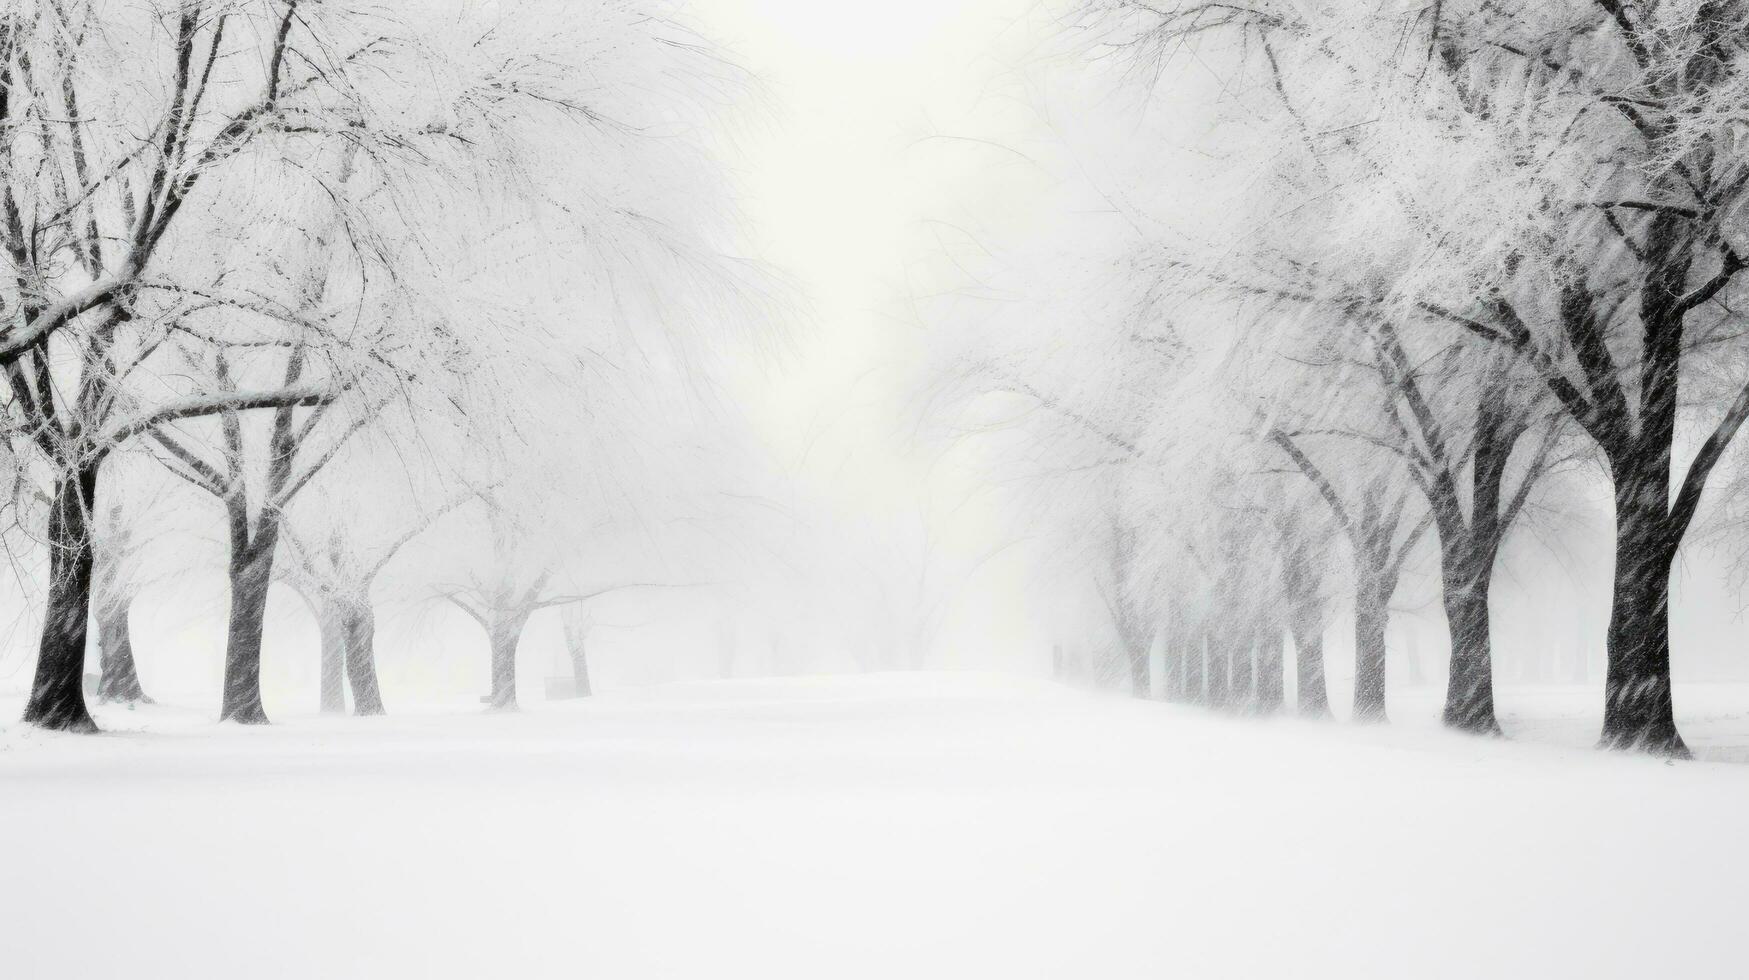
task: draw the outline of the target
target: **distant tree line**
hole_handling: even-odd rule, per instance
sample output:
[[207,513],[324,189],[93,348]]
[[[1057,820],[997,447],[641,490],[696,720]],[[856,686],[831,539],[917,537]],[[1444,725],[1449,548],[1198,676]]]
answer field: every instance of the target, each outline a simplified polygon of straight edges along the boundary
[[[1534,516],[1559,518],[1552,475],[1606,481],[1614,507],[1614,562],[1601,744],[1683,757],[1671,699],[1670,574],[1715,485],[1739,480],[1729,452],[1749,410],[1740,301],[1749,247],[1748,4],[1731,0],[1675,2],[1436,0],[1405,5],[1088,0],[1060,21],[1047,116],[1062,154],[1095,186],[1112,235],[1061,234],[1056,249],[1017,247],[1004,256],[1013,309],[976,325],[943,374],[983,412],[1031,429],[1039,478],[1078,490],[1052,499],[1095,566],[1140,692],[1152,643],[1162,643],[1168,699],[1272,711],[1281,702],[1284,638],[1297,658],[1299,712],[1326,715],[1322,645],[1336,604],[1353,610],[1356,720],[1385,720],[1386,625],[1399,581],[1410,567],[1436,568],[1451,641],[1444,723],[1461,731],[1497,734],[1490,599],[1504,541]],[[1102,128],[1064,105],[1109,107],[1126,93],[1138,96],[1120,126]]]

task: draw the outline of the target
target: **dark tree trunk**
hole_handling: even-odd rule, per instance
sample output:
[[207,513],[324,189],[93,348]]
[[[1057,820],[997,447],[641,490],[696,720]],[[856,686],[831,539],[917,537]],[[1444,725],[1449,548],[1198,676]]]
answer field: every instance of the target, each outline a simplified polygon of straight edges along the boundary
[[[220,720],[249,724],[268,724],[261,696],[261,660],[265,620],[280,527],[299,443],[294,431],[295,406],[285,405],[275,409],[269,442],[267,479],[252,527],[248,497],[242,482],[236,482],[223,498],[229,530],[231,603]],[[221,427],[230,466],[240,467],[244,451],[244,437],[239,412],[228,411],[221,414]],[[291,386],[301,377],[307,352],[301,343],[293,347],[287,358],[284,385]],[[228,364],[221,353],[216,361],[222,377],[229,384]]]
[[339,604],[330,599],[322,599],[317,606],[321,656],[320,667],[320,709],[323,713],[336,714],[345,712],[346,704],[344,685],[347,640],[345,619]]
[[1494,555],[1491,547],[1472,542],[1467,534],[1447,543],[1450,536],[1442,533],[1444,589],[1444,604],[1450,637],[1450,659],[1443,719],[1446,726],[1465,732],[1501,735],[1495,709],[1491,650],[1489,596]]
[[[1690,754],[1675,725],[1671,686],[1668,608],[1669,579],[1675,556],[1699,498],[1686,502],[1687,510],[1679,515],[1671,512],[1672,451],[1677,419],[1685,311],[1677,304],[1688,288],[1695,241],[1693,225],[1674,213],[1660,212],[1649,224],[1644,252],[1651,258],[1640,294],[1642,333],[1638,429],[1618,428],[1607,449],[1615,488],[1616,546],[1611,618],[1608,631],[1604,718],[1600,741],[1603,746],[1686,758]],[[1684,479],[1707,477],[1698,456]]]
[[513,617],[506,620],[497,621],[490,632],[492,681],[490,708],[497,711],[512,711],[518,708],[516,688],[516,655],[524,621],[523,617]]
[[[1503,375],[1479,388],[1470,483],[1470,514],[1466,520],[1455,476],[1447,472],[1433,483],[1429,501],[1439,532],[1443,597],[1451,642],[1443,720],[1446,726],[1469,733],[1501,735],[1495,709],[1489,598],[1494,567],[1503,535],[1518,511],[1515,503],[1502,512],[1501,500],[1507,463],[1526,427],[1508,420]],[[1520,501],[1537,474],[1528,470],[1521,478],[1517,496]]]
[[100,657],[100,674],[97,691],[99,701],[121,703],[153,703],[143,690],[139,679],[131,642],[130,618],[131,598],[122,597],[112,601],[99,615],[97,620]]
[[376,716],[385,714],[386,710],[381,696],[374,652],[374,614],[367,601],[348,605],[344,617],[346,673],[352,689],[355,716]]
[[270,543],[266,548],[248,547],[233,560],[230,573],[231,595],[222,702],[220,720],[249,724],[266,724],[268,720],[262,703],[260,677],[265,614],[271,579],[273,552]]
[[1385,638],[1390,590],[1380,573],[1364,565],[1360,570],[1354,613],[1356,673],[1355,679],[1353,720],[1357,722],[1383,722],[1387,720],[1386,703],[1386,647]]
[[94,557],[88,523],[97,490],[98,468],[93,464],[57,481],[48,521],[48,538],[51,551],[48,598],[35,673],[23,721],[48,729],[90,733],[98,730],[84,700],[83,681]]
[[1612,608],[1607,640],[1606,701],[1601,743],[1608,748],[1634,749],[1684,758],[1690,754],[1675,725],[1671,687],[1668,611],[1669,579],[1676,548],[1663,528],[1662,509],[1650,510],[1637,506],[1632,483],[1618,480],[1617,505],[1617,549]]

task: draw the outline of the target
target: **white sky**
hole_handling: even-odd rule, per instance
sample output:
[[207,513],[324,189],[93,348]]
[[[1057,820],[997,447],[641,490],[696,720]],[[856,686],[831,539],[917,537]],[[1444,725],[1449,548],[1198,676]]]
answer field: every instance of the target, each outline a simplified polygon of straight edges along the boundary
[[[992,512],[964,479],[946,478],[932,454],[909,452],[905,407],[926,342],[902,315],[908,270],[929,220],[950,212],[966,168],[977,164],[963,148],[946,151],[928,137],[965,132],[968,118],[989,108],[989,82],[1002,68],[994,52],[1015,38],[1037,0],[901,0],[880,4],[821,3],[805,0],[694,0],[687,9],[700,28],[763,82],[776,116],[750,133],[743,146],[740,186],[759,257],[781,268],[804,292],[813,314],[794,360],[768,382],[751,410],[802,494],[811,494],[849,520],[894,536],[914,532],[921,513],[932,526],[926,547],[956,554],[960,568],[972,567],[1002,533]],[[1018,611],[1027,569],[1011,561],[977,565],[972,577],[934,583],[949,617],[932,644],[936,654],[965,665],[1013,665],[1015,652],[1049,656],[1037,623]]]
[[807,0],[697,0],[688,9],[707,33],[764,82],[776,107],[776,121],[760,127],[747,139],[742,186],[761,257],[781,266],[804,290],[817,317],[814,334],[803,341],[802,359],[771,406],[780,417],[769,420],[786,438],[808,439],[807,429],[834,422],[819,416],[844,411],[868,369],[886,360],[903,325],[880,316],[902,292],[906,243],[931,211],[938,185],[915,167],[917,140],[947,130],[976,105],[992,68],[983,55],[1035,0],[900,0],[879,4],[825,3]]

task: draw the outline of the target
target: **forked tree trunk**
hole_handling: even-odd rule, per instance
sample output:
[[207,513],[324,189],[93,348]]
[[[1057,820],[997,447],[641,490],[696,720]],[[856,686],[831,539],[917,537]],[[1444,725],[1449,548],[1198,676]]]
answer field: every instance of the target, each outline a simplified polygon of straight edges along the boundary
[[344,613],[345,662],[347,677],[352,689],[355,716],[376,716],[385,714],[386,710],[382,699],[374,653],[374,613],[366,600],[348,604]]
[[249,724],[264,724],[268,722],[261,698],[261,658],[266,608],[271,580],[272,550],[270,546],[264,549],[245,548],[239,557],[233,559],[230,576],[231,594],[224,677],[224,687],[220,720]]
[[[1503,480],[1514,447],[1527,429],[1508,420],[1503,379],[1479,388],[1472,464],[1469,475],[1470,513],[1466,519],[1456,478],[1449,473],[1431,484],[1429,501],[1439,532],[1443,597],[1451,644],[1443,719],[1446,726],[1469,733],[1501,735],[1495,707],[1489,598],[1493,573],[1501,541],[1520,504],[1514,503],[1502,512]],[[1516,499],[1520,502],[1537,474],[1537,463],[1521,477]]]
[[1386,677],[1387,657],[1385,637],[1391,588],[1381,574],[1364,564],[1358,571],[1359,585],[1356,592],[1354,615],[1356,677],[1354,684],[1353,720],[1357,722],[1383,722],[1387,720],[1386,703]]
[[1617,479],[1617,549],[1611,617],[1607,641],[1608,658],[1602,744],[1609,748],[1635,749],[1684,758],[1689,752],[1675,725],[1670,677],[1670,650],[1668,612],[1669,580],[1677,543],[1665,532],[1662,507],[1650,508],[1639,505],[1632,481]]
[[[1669,579],[1675,556],[1699,498],[1680,516],[1671,513],[1672,448],[1675,440],[1685,312],[1677,304],[1687,290],[1696,240],[1693,225],[1675,213],[1661,212],[1650,220],[1643,251],[1651,257],[1640,294],[1642,335],[1638,429],[1619,426],[1613,445],[1606,445],[1615,492],[1616,548],[1611,617],[1608,630],[1604,720],[1600,740],[1603,747],[1641,750],[1685,759],[1690,753],[1675,727],[1670,672]],[[1697,456],[1683,482],[1707,476]]]
[[47,607],[34,677],[23,720],[43,728],[88,733],[98,730],[85,702],[82,689],[94,556],[88,521],[96,494],[99,469],[93,464],[57,481],[47,526],[51,554]]
[[344,681],[347,639],[344,616],[339,604],[331,599],[324,599],[319,602],[317,616],[320,640],[320,711],[329,714],[344,713],[346,708]]
[[119,703],[153,703],[144,692],[138,674],[132,647],[130,623],[131,597],[123,597],[106,604],[97,617],[100,670],[97,694],[100,701]]

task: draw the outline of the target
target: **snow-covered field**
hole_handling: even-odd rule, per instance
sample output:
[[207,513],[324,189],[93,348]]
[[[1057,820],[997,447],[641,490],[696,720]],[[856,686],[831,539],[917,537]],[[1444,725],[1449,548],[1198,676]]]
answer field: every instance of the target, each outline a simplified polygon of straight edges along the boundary
[[[1675,765],[1563,746],[1466,740],[1413,724],[1368,730],[1285,721],[1253,723],[983,674],[697,683],[609,694],[585,703],[538,705],[520,715],[410,714],[375,721],[299,719],[257,731],[210,725],[203,715],[164,709],[106,715],[107,724],[146,730],[99,738],[56,737],[8,725],[0,739],[0,976],[25,978],[517,976],[755,978],[1479,977],[1742,977],[1749,966],[1749,768],[1717,763]],[[1552,711],[1545,727],[1581,741],[1583,720]],[[1508,722],[1527,726],[1534,700],[1508,701]]]

